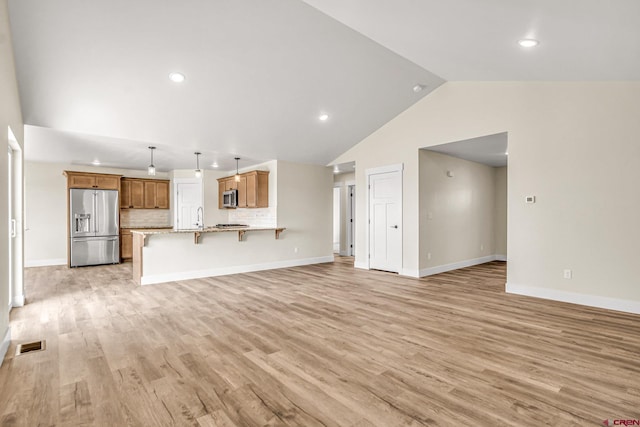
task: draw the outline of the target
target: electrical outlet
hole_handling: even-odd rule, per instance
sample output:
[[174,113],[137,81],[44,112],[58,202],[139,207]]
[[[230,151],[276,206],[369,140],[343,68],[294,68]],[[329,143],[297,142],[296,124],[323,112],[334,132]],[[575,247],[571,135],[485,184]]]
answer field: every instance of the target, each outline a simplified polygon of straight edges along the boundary
[[299,250],[298,247],[294,247],[294,253],[298,253]]
[[563,277],[566,279],[571,279],[572,277],[572,270],[570,269],[565,269],[563,273]]
[[431,258],[431,254],[429,251],[427,254],[427,259],[430,260]]
[[484,250],[484,246],[482,243],[480,246],[480,251],[483,251]]

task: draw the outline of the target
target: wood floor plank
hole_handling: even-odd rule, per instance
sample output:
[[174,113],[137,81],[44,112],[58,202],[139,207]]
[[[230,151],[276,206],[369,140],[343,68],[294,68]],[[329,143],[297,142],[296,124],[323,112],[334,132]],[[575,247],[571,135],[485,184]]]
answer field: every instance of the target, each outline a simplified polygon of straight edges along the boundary
[[[26,269],[25,282],[28,305],[11,311],[12,344],[0,370],[0,425],[5,426],[127,426],[349,426],[360,427],[484,425],[527,426],[552,425],[601,425],[603,419],[640,419],[640,316],[504,293],[506,263],[495,262],[419,279],[382,272],[353,269],[353,258],[340,257],[330,263],[139,287],[131,279],[131,264],[71,269],[61,266]],[[46,338],[47,350],[14,356],[16,343]]]

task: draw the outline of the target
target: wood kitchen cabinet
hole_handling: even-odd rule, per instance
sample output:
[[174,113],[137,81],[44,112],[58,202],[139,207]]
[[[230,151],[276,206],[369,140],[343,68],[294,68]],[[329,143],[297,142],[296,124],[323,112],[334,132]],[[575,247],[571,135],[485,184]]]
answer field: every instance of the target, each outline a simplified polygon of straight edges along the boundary
[[144,182],[144,208],[150,208],[169,209],[169,182],[167,181],[154,180],[154,181],[148,180]]
[[222,193],[231,189],[235,189],[238,191],[237,198],[237,208],[261,208],[268,207],[268,179],[269,171],[262,171],[256,170],[240,174],[240,181],[235,181],[235,176],[227,177],[218,179],[219,187],[219,208],[223,209],[222,197]]
[[138,208],[136,209],[144,208],[144,180],[123,178],[121,182],[121,208],[125,209],[130,208]]
[[68,188],[95,189],[118,190],[120,189],[120,175],[102,174],[68,171],[64,171],[64,174],[67,178]]
[[133,244],[131,231],[126,229],[120,229],[120,256],[122,260],[128,259],[132,259],[132,254]]
[[121,209],[169,209],[170,203],[170,186],[168,180],[152,180],[132,178],[123,178],[122,181]]

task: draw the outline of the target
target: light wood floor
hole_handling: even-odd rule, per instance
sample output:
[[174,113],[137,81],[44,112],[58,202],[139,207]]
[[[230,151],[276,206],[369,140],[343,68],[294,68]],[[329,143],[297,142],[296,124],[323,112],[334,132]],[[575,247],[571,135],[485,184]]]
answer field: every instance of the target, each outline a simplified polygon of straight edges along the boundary
[[[606,418],[640,418],[640,316],[504,294],[505,264],[496,262],[418,280],[385,273],[352,269],[352,260],[344,257],[335,263],[140,287],[133,285],[130,264],[69,270],[65,267],[32,268],[26,271],[28,305],[12,312],[11,324],[14,341],[0,371],[0,425],[5,426],[69,425],[124,426],[198,425],[203,426],[344,426],[449,425],[482,426],[601,425]],[[46,338],[47,350],[14,357],[16,343]]]

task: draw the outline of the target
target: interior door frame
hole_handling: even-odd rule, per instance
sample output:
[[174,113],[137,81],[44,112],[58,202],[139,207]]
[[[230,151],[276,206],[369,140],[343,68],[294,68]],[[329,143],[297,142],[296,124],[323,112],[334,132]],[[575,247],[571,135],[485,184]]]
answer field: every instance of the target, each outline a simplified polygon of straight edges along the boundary
[[179,184],[198,184],[200,187],[200,194],[203,212],[203,223],[205,222],[204,219],[205,215],[204,208],[205,203],[204,196],[204,184],[202,178],[176,178],[172,180],[172,192],[174,203],[171,203],[172,209],[173,224],[174,228],[177,228],[178,212],[179,212],[178,205],[179,201],[178,194],[178,188]]
[[11,292],[11,307],[22,307],[25,303],[24,280],[24,232],[25,228],[24,201],[24,186],[23,149],[17,140],[10,126],[8,126],[8,145],[12,152],[12,166],[11,170],[12,174],[11,202],[12,214],[11,219],[15,220],[15,237],[9,237],[12,251],[11,258],[11,277],[12,283],[10,284]]
[[[370,207],[370,197],[371,187],[370,180],[372,175],[394,172],[399,172],[400,176],[400,190],[399,194],[400,210],[400,216],[403,225],[403,191],[404,187],[403,182],[403,177],[404,163],[399,163],[378,167],[365,169],[365,173],[367,189],[365,193],[366,207],[366,220],[365,224],[366,230],[365,236],[366,254],[366,262],[361,265],[366,265],[366,269],[371,269],[370,264],[370,220],[371,216]],[[403,236],[404,232],[404,227],[402,226],[402,230],[400,246],[401,255],[400,253],[401,262],[399,274],[402,274],[404,262],[403,253],[403,244],[404,240]]]
[[346,181],[345,184],[347,203],[345,215],[346,233],[346,256],[355,256],[355,200],[354,196],[356,187],[355,181]]

